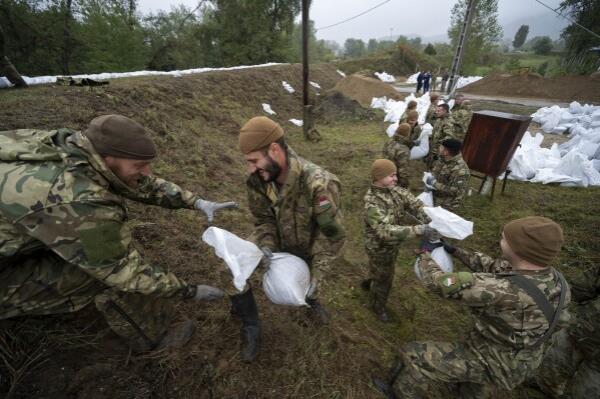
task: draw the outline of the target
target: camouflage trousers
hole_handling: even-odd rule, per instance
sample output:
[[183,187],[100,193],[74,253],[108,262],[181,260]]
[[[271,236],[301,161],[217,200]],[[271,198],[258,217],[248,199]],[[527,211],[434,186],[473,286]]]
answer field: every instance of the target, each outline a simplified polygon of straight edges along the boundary
[[112,290],[77,267],[68,263],[49,251],[41,251],[25,257],[4,259],[0,260],[0,319],[24,316],[34,316],[76,312],[92,302],[102,314],[113,331],[120,336],[130,341],[134,347],[143,350],[160,340],[170,323],[174,305],[172,300],[122,292]]
[[486,342],[477,342],[471,338],[470,344],[428,341],[407,343],[401,350],[400,354],[404,367],[394,382],[393,389],[398,398],[445,398],[449,397],[472,398],[486,398],[494,396],[500,386],[505,389],[512,389],[520,384],[533,373],[541,361],[541,351],[533,350],[514,351],[496,347]]
[[369,258],[369,274],[368,279],[370,280],[369,297],[369,304],[376,313],[380,313],[384,311],[390,293],[394,278],[395,270],[395,266],[398,254],[398,246],[387,246],[376,248],[367,248],[367,254]]

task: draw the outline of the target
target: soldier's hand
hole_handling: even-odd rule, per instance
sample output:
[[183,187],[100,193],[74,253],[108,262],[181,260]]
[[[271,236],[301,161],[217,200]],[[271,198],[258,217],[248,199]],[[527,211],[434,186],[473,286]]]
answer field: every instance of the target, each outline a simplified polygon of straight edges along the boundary
[[425,183],[426,185],[431,187],[433,189],[434,184],[437,182],[435,177],[432,175],[431,175],[427,177]]
[[457,248],[452,245],[445,240],[443,239],[441,239],[441,241],[445,250],[447,253],[453,255]]
[[269,269],[273,255],[273,254],[270,248],[266,247],[261,247],[260,249],[263,254],[263,256],[260,261],[259,265],[265,269],[265,271]]
[[435,229],[429,226],[430,225],[425,225],[424,231],[423,233],[424,239],[426,239],[433,242],[440,241],[441,237],[440,233]]
[[443,245],[442,241],[433,242],[427,239],[428,238],[423,238],[422,242],[420,247],[421,251],[427,252],[431,252],[437,248],[442,247]]
[[237,203],[233,202],[228,202],[220,203],[208,201],[202,199],[198,199],[194,204],[194,208],[200,210],[205,214],[210,224],[214,220],[214,215],[218,210],[223,209],[238,208]]
[[209,301],[216,300],[220,299],[224,297],[224,293],[221,289],[214,287],[206,285],[196,285],[196,293],[193,300],[200,301]]

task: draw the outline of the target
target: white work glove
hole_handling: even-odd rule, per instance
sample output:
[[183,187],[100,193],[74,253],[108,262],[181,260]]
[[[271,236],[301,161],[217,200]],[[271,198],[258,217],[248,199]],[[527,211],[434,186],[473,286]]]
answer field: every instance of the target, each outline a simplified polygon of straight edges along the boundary
[[210,301],[220,299],[224,297],[224,293],[221,289],[214,287],[206,285],[196,285],[196,292],[193,298],[196,301]]
[[215,202],[207,201],[203,199],[198,199],[194,204],[194,208],[200,210],[205,214],[210,224],[213,221],[215,212],[221,209],[236,208],[238,207],[237,203],[233,202],[229,202],[219,203]]

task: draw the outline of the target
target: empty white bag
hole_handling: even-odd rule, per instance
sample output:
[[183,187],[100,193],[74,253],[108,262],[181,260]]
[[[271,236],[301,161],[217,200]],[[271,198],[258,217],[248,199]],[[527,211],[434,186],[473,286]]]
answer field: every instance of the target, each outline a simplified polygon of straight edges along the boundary
[[268,298],[274,303],[281,305],[296,306],[307,305],[305,300],[310,284],[310,274],[308,266],[304,260],[298,257],[288,253],[278,252],[280,253],[274,253],[268,270],[263,277],[263,289]]
[[214,248],[216,255],[225,261],[233,276],[233,281],[234,285],[239,292],[243,291],[247,280],[253,273],[260,261],[263,255],[262,251],[253,243],[243,239],[228,231],[212,226],[203,233],[202,240]]
[[[453,270],[453,261],[451,257],[445,250],[443,247],[438,247],[431,252],[431,256],[433,260],[437,263],[444,272],[451,273]],[[422,279],[420,267],[420,257],[417,257],[414,267],[414,271],[418,279]]]
[[429,224],[430,227],[438,231],[442,236],[455,239],[462,240],[469,236],[473,233],[473,222],[468,221],[453,213],[439,206],[437,207],[427,207],[423,208],[425,213],[428,215],[431,220]]

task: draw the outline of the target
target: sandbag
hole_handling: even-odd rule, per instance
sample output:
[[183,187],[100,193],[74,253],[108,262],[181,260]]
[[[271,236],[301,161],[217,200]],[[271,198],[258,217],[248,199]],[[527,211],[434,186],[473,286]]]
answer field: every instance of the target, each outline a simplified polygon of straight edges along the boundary
[[310,272],[308,266],[304,260],[298,257],[288,253],[278,252],[280,253],[274,253],[268,270],[263,277],[263,289],[268,298],[275,304],[293,306],[298,306],[307,305],[305,300],[310,284]]
[[414,147],[410,149],[410,155],[409,159],[413,160],[414,159],[421,159],[425,157],[429,152],[429,138],[432,132],[432,126],[428,123],[423,125],[421,133],[418,140],[420,141],[419,145]]
[[426,207],[433,207],[433,194],[430,192],[423,192],[416,197],[416,198],[420,200]]
[[442,236],[455,239],[462,240],[473,234],[473,222],[468,221],[453,213],[439,206],[437,207],[425,207],[424,212],[428,215],[431,220],[429,224],[430,227],[438,231]]
[[262,251],[252,242],[245,240],[230,232],[213,226],[210,226],[204,233],[202,237],[203,241],[214,248],[217,256],[224,260],[231,272],[233,277],[233,284],[238,291],[242,292],[246,284],[247,279],[250,277],[258,265],[263,255]]
[[[431,252],[431,257],[443,271],[449,273],[453,272],[453,261],[451,255],[447,253],[443,247],[438,247]],[[420,266],[420,257],[417,257],[414,267],[414,271],[418,279],[421,281],[422,277]]]

